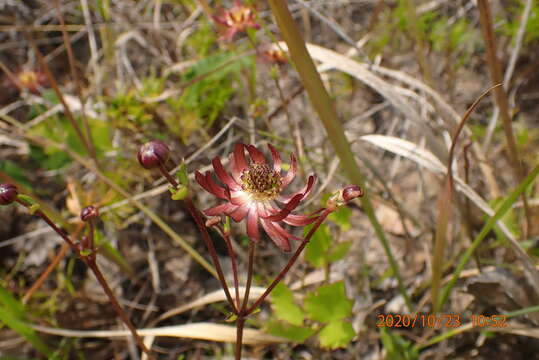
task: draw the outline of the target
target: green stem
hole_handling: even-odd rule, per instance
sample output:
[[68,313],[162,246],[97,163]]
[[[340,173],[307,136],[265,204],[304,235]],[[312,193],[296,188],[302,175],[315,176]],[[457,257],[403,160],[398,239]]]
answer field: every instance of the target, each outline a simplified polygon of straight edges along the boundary
[[498,220],[502,218],[511,208],[513,204],[516,200],[536,178],[539,174],[539,165],[537,165],[524,180],[505,200],[493,216],[489,218],[479,234],[476,237],[471,245],[462,256],[460,261],[453,273],[452,277],[448,284],[444,288],[439,303],[438,308],[441,309],[443,305],[447,300],[458,279],[460,274],[477,248],[485,238],[486,236],[492,229]]
[[[490,5],[488,0],[478,0],[477,4],[482,32],[486,47],[486,53],[487,61],[493,85],[498,85],[503,83],[502,71],[501,64],[497,56],[496,39],[493,28],[493,22]],[[512,120],[510,115],[507,95],[503,86],[499,86],[494,89],[496,102],[498,106],[507,143],[507,147],[511,165],[517,181],[522,181],[525,176],[525,170],[523,165],[519,158],[518,151],[512,125]],[[527,227],[524,235],[527,236],[530,231],[532,224],[531,214],[525,193],[522,193],[522,198]]]
[[[270,7],[288,47],[290,54],[313,106],[320,118],[336,153],[339,158],[349,180],[353,183],[359,185],[362,189],[366,189],[364,178],[353,154],[331,99],[325,88],[296,25],[284,0],[269,0]],[[397,280],[399,290],[409,310],[412,311],[412,304],[408,294],[397,263],[393,255],[388,241],[381,226],[376,217],[367,190],[361,200],[363,208],[374,228],[375,232],[385,251],[391,269]]]

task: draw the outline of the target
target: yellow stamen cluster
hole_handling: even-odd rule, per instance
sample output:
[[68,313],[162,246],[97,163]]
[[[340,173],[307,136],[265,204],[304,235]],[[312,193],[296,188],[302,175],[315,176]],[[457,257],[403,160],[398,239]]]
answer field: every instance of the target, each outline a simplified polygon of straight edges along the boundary
[[242,184],[242,189],[252,195],[255,200],[270,200],[276,198],[281,190],[282,181],[282,177],[267,164],[251,164],[249,168],[245,169],[240,177]]
[[241,6],[229,11],[227,14],[227,17],[226,22],[228,26],[232,26],[236,25],[241,24],[248,21],[252,16],[252,11],[250,8]]
[[34,71],[27,70],[22,72],[18,75],[18,79],[23,86],[26,87],[31,87],[35,85],[38,82],[37,75]]

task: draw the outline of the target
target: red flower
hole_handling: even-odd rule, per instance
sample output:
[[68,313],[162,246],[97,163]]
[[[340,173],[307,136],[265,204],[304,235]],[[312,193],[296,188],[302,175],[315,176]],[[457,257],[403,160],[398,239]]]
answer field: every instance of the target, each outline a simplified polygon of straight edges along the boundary
[[214,17],[215,22],[226,28],[226,30],[222,37],[226,41],[231,41],[237,32],[245,32],[247,28],[259,29],[260,27],[255,21],[255,14],[254,9],[243,4],[238,0],[236,0],[231,8],[227,9],[221,9],[220,14]]
[[48,87],[49,83],[45,73],[41,70],[33,70],[20,70],[13,74],[15,78],[11,79],[9,78],[5,81],[5,85],[9,87],[17,90],[20,88],[25,89],[34,94],[38,94],[43,87]]
[[280,66],[284,65],[288,63],[288,60],[285,55],[283,51],[277,48],[268,47],[262,51],[262,59],[267,62],[271,64],[275,64]]
[[[302,240],[283,229],[282,222],[294,226],[304,226],[315,221],[316,217],[292,214],[291,211],[309,194],[316,180],[314,175],[309,176],[307,184],[300,191],[287,195],[281,195],[282,189],[291,183],[295,176],[297,169],[297,162],[295,156],[291,153],[291,167],[285,176],[281,175],[281,157],[274,147],[268,144],[269,149],[272,155],[273,164],[270,166],[261,152],[252,145],[236,144],[234,151],[230,157],[230,175],[224,168],[219,157],[215,157],[212,162],[216,175],[224,186],[218,185],[213,179],[209,171],[204,175],[197,171],[195,175],[197,181],[205,190],[227,202],[205,210],[204,214],[208,216],[227,215],[237,222],[246,219],[247,234],[255,242],[260,241],[259,222],[275,244],[285,251],[291,251],[289,239]],[[247,149],[251,162],[247,161],[245,153]],[[285,204],[282,208],[278,206],[277,202]]]

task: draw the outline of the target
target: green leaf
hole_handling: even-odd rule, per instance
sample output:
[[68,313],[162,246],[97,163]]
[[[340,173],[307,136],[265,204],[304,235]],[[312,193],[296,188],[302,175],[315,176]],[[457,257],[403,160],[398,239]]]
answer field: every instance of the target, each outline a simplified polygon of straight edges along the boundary
[[[330,246],[331,240],[331,236],[330,231],[328,225],[322,224],[312,237],[310,241],[306,247],[305,254],[305,258],[312,266],[317,267],[323,267],[327,263],[326,254]],[[305,228],[305,231],[308,232],[311,228],[310,226]]]
[[27,203],[28,207],[35,207],[35,206],[39,207],[39,204],[31,197],[27,195],[23,194],[18,194],[18,198],[26,203]]
[[335,223],[340,227],[341,231],[349,231],[351,226],[350,223],[350,218],[352,214],[352,213],[351,209],[345,206],[340,206],[337,210],[331,213],[328,217],[329,219]]
[[0,285],[0,304],[9,309],[14,316],[21,318],[25,316],[24,307],[19,301],[15,298],[4,288]]
[[320,331],[319,336],[320,345],[323,347],[333,349],[339,348],[346,347],[356,334],[352,326],[349,322],[345,321],[333,321],[328,324]]
[[386,328],[381,328],[381,339],[383,346],[387,353],[387,359],[394,360],[414,360],[418,358],[418,351],[414,348],[413,348],[411,343],[403,338],[399,335],[391,331]]
[[266,331],[270,334],[276,336],[282,337],[290,340],[294,342],[301,343],[314,334],[316,330],[306,327],[298,326],[274,320],[267,323],[266,327]]
[[475,251],[481,243],[487,236],[495,225],[497,221],[503,217],[507,212],[511,210],[513,205],[517,200],[521,193],[525,191],[529,185],[533,183],[536,178],[539,174],[539,165],[536,165],[529,173],[525,179],[508,195],[492,217],[490,217],[474,240],[461,257],[458,264],[453,272],[451,279],[444,288],[440,300],[440,308],[441,308],[450,295],[458,279],[461,272],[465,267]]
[[3,159],[0,162],[0,170],[19,182],[20,183],[25,185],[32,188],[32,184],[28,180],[25,174],[27,171],[16,163],[10,160]]
[[182,159],[182,161],[180,165],[180,167],[176,174],[176,177],[181,185],[188,186],[189,183],[187,170],[185,162],[186,161]]
[[339,260],[345,257],[349,250],[352,244],[351,240],[346,242],[344,242],[340,243],[333,247],[327,257],[328,261],[330,262],[334,262]]
[[332,284],[320,287],[315,291],[308,294],[304,303],[304,307],[310,319],[325,323],[328,322],[340,320],[351,315],[352,307],[352,302],[346,297],[344,283],[345,282],[342,281]]
[[89,119],[90,127],[92,135],[92,140],[94,145],[100,153],[104,153],[110,151],[114,149],[113,145],[111,141],[111,135],[110,137],[111,128],[110,124],[104,121],[99,120],[95,119]]
[[134,275],[134,271],[132,267],[120,251],[113,246],[104,236],[102,232],[96,230],[94,233],[94,239],[95,243],[98,248],[98,252],[117,265],[126,273],[130,275]]
[[189,188],[183,185],[179,185],[177,189],[175,189],[171,187],[169,189],[172,194],[171,198],[173,199],[171,200],[182,200],[186,198],[189,192]]
[[49,348],[34,330],[25,321],[25,316],[24,307],[22,303],[11,295],[7,290],[0,286],[0,323],[4,324],[16,332],[23,337],[35,347],[40,352],[46,355],[50,358],[51,352]]
[[304,314],[301,308],[295,303],[292,291],[281,282],[274,289],[271,294],[271,298],[273,305],[273,309],[277,318],[286,321],[291,324],[299,326],[303,325]]

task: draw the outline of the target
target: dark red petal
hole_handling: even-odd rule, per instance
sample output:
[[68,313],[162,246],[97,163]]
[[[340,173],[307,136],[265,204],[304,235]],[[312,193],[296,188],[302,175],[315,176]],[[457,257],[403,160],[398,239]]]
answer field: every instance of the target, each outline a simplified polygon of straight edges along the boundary
[[246,146],[250,156],[252,160],[256,163],[261,164],[265,164],[266,162],[266,160],[263,154],[254,146],[249,144],[249,145]]
[[319,218],[317,217],[312,217],[304,215],[298,215],[290,214],[285,218],[283,220],[284,223],[294,226],[304,226],[310,224],[314,222]]
[[228,213],[228,214],[234,221],[239,222],[244,219],[247,215],[249,211],[249,206],[247,205],[243,205],[236,208],[236,209],[231,212]]
[[297,241],[301,241],[302,239],[291,234],[284,229],[280,224],[276,223],[272,223],[272,224],[275,228],[279,234],[288,239],[292,239]]
[[258,214],[256,208],[251,208],[249,211],[247,219],[246,227],[247,229],[247,233],[250,239],[256,242],[260,242],[260,234],[258,226]]
[[248,166],[245,156],[244,149],[245,149],[245,145],[241,143],[237,143],[235,146],[234,153],[234,163],[233,161],[234,172],[237,174],[241,174],[243,170],[247,168]]
[[[196,172],[195,170],[195,179],[199,184],[202,187],[208,192],[213,194],[212,190],[207,184],[205,176],[203,175],[197,170]],[[216,195],[215,193],[214,195]]]
[[287,202],[289,201],[299,194],[302,194],[304,199],[309,193],[310,193],[316,181],[316,176],[312,175],[310,175],[307,183],[302,189],[292,194],[279,196],[278,200],[282,202]]
[[213,180],[211,176],[211,172],[207,171],[209,172],[206,172],[205,180],[207,185],[211,190],[210,192],[219,197],[223,199],[227,199],[224,188],[217,185]]
[[294,154],[292,152],[291,157],[291,163],[290,168],[286,175],[283,179],[282,187],[284,187],[291,183],[294,178],[297,171],[297,161]]
[[299,204],[303,197],[303,195],[302,194],[298,194],[290,200],[285,206],[284,208],[280,210],[277,214],[267,217],[268,220],[273,221],[280,221],[287,217],[294,208]]
[[265,220],[261,220],[261,223],[265,231],[275,244],[285,252],[290,252],[291,248],[290,244],[287,238],[278,233],[278,232],[270,221]]
[[281,170],[281,165],[282,161],[280,157],[280,155],[277,151],[272,145],[268,143],[268,146],[270,150],[272,157],[273,163],[273,167],[274,171],[278,174],[280,174]]
[[234,205],[229,203],[225,203],[207,209],[202,212],[207,216],[210,216],[225,215],[233,211],[238,207]]
[[240,187],[228,173],[223,166],[219,157],[215,157],[212,161],[213,166],[216,174],[223,183],[227,185],[232,189],[234,190],[238,190],[241,188]]
[[230,173],[236,182],[236,183],[241,184],[241,172],[239,172],[236,170],[234,157],[234,152],[233,152],[229,154]]

